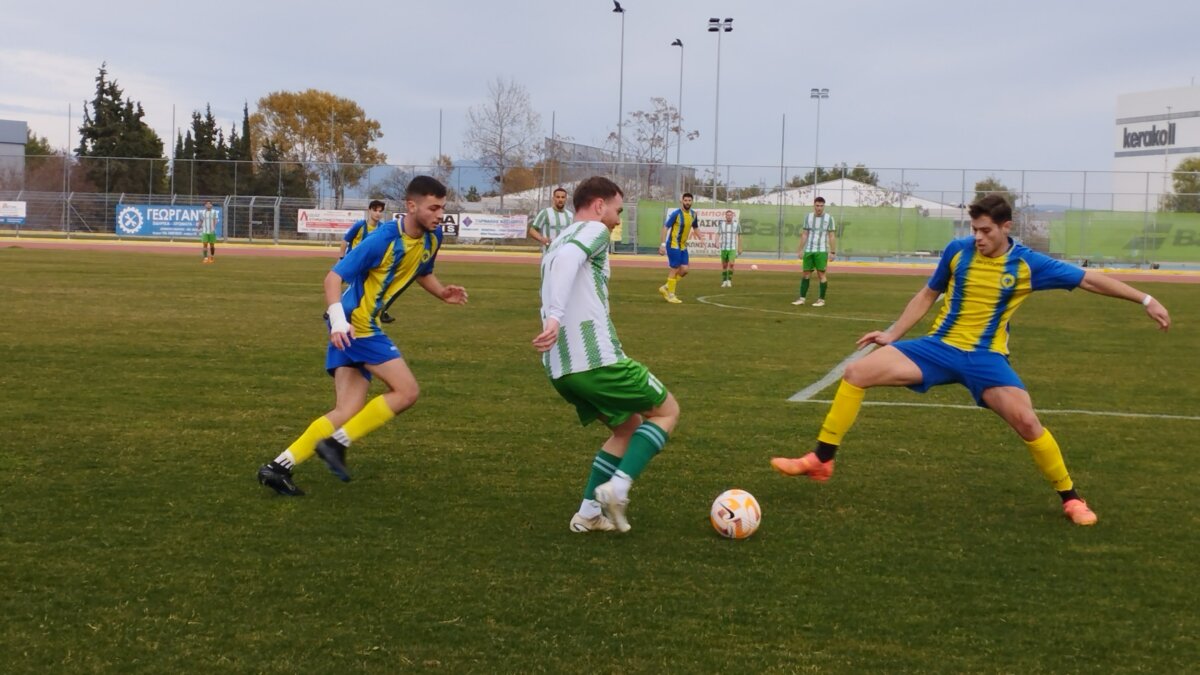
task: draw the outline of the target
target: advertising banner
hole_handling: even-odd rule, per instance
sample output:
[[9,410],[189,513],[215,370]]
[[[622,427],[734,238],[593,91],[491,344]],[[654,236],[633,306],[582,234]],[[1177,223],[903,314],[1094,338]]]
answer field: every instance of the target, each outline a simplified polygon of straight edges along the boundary
[[692,237],[688,246],[689,254],[703,256],[718,256],[720,252],[718,233],[718,225],[724,221],[726,211],[734,211],[734,222],[740,222],[740,213],[738,209],[712,208],[695,208],[697,234]]
[[[180,205],[143,205],[117,204],[115,231],[118,236],[135,236],[185,238],[200,237],[200,216],[205,210],[204,206]],[[223,208],[214,205],[213,210],[217,215],[216,234],[218,239],[223,238]]]
[[315,233],[344,235],[349,228],[356,222],[363,219],[366,215],[361,211],[345,210],[299,209],[297,219],[298,233]]
[[0,224],[13,225],[19,226],[25,224],[26,212],[26,202],[20,201],[0,201]]
[[459,216],[458,237],[463,240],[500,239],[524,239],[527,235],[527,227],[528,217],[524,215],[500,215],[473,213],[464,213]]

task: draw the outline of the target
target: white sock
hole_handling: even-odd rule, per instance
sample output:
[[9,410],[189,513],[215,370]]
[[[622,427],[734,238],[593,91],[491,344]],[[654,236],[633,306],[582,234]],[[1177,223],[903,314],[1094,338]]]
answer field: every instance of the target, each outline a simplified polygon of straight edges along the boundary
[[290,471],[295,465],[295,460],[290,450],[286,450],[276,457],[274,461],[275,462]]
[[598,501],[591,499],[583,499],[578,512],[583,518],[592,518],[601,514],[601,507]]
[[631,476],[619,470],[614,473],[613,477],[610,481],[614,488],[615,496],[619,499],[624,500],[628,499],[629,492],[632,482]]
[[351,441],[343,428],[340,428],[332,434],[332,438],[346,447],[351,446]]

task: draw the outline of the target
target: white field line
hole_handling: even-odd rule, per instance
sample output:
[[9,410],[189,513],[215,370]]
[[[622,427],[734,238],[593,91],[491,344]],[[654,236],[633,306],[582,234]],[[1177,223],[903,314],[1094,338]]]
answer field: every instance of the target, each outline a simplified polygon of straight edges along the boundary
[[[1136,418],[1193,421],[1200,421],[1200,416],[1194,416],[1151,413],[1138,413],[1082,410],[1078,409],[1039,409],[1035,411],[1040,415],[1066,414],[1128,418]],[[968,410],[986,410],[977,406],[972,405],[911,402],[874,401],[864,401],[863,406],[912,407],[959,409]],[[807,403],[832,404],[832,400],[808,399],[798,399],[794,397],[788,401]]]
[[711,299],[725,297],[735,294],[721,294],[717,295],[703,296],[697,298],[698,302],[712,306],[728,309],[732,309],[765,313],[780,314],[803,319],[813,318],[874,323],[879,325],[886,322],[883,320],[869,318],[830,314],[818,309],[812,311],[796,310],[791,311],[739,306],[724,304]]

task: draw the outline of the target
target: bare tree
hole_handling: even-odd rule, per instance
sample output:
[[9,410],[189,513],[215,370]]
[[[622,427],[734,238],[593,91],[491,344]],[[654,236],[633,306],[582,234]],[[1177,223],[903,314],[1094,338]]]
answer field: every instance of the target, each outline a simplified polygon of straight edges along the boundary
[[494,181],[500,188],[500,206],[503,207],[503,179],[508,168],[527,166],[540,138],[540,117],[532,108],[528,91],[525,87],[510,79],[506,81],[498,76],[488,87],[488,98],[484,103],[470,108],[467,113],[468,129],[466,135],[466,147],[475,153],[481,165],[494,172]]
[[[687,130],[682,127],[682,119],[677,108],[661,97],[651,97],[651,109],[633,111],[629,113],[623,126],[623,155],[646,168],[645,176],[647,192],[651,192],[658,168],[667,164],[670,143],[677,138],[690,141],[700,137],[697,130]],[[606,146],[616,148],[618,134],[615,129],[608,136]]]

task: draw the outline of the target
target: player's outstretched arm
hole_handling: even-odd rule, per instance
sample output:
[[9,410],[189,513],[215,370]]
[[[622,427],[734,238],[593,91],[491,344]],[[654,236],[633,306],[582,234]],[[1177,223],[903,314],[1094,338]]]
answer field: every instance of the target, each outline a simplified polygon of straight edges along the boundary
[[1138,290],[1127,284],[1097,271],[1088,269],[1078,287],[1093,293],[1123,299],[1142,304],[1148,316],[1154,320],[1159,326],[1160,330],[1167,331],[1170,325],[1170,316],[1165,307],[1157,300],[1148,294]]
[[468,294],[463,287],[455,285],[443,285],[434,274],[431,273],[426,275],[417,277],[416,281],[419,285],[432,295],[440,299],[449,304],[464,305],[468,303]]
[[921,288],[909,302],[900,316],[893,325],[884,331],[873,331],[864,335],[856,342],[857,348],[861,349],[870,344],[885,346],[902,338],[928,311],[937,300],[939,293],[926,285]]
[[341,303],[341,299],[343,278],[335,272],[331,270],[324,279],[323,284],[325,299],[328,307],[327,312],[330,325],[330,342],[339,349],[347,349],[354,336],[353,328],[348,321]]

